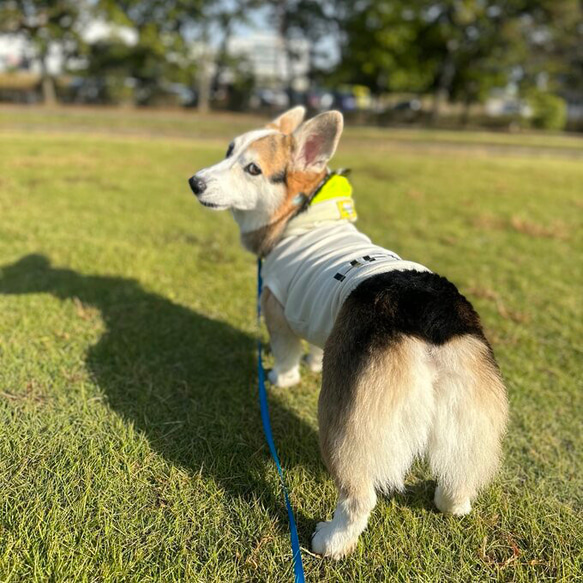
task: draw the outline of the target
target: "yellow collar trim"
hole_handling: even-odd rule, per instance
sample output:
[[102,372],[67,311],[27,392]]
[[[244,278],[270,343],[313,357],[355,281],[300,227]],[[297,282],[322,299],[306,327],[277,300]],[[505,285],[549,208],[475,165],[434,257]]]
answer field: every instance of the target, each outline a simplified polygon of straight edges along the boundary
[[319,191],[314,197],[310,203],[310,205],[320,204],[319,203],[337,198],[352,198],[353,188],[346,176],[338,174],[334,174],[325,182]]
[[344,219],[354,222],[358,219],[352,195],[353,189],[347,177],[342,174],[333,174],[323,185],[311,201],[308,208],[308,213],[313,215],[322,213],[316,213],[315,207],[312,212],[309,209],[317,206],[323,203],[331,203],[326,214],[331,218]]
[[290,220],[284,232],[284,236],[301,234],[322,225],[342,220],[354,222],[358,219],[352,195],[352,186],[346,176],[339,174],[330,174],[316,191],[313,197],[307,204],[306,209]]

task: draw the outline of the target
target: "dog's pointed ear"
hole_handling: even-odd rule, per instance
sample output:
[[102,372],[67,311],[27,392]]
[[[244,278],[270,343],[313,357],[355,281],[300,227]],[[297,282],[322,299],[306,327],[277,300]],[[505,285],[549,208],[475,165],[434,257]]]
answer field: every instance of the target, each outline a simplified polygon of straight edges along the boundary
[[294,134],[296,144],[295,148],[293,164],[296,169],[303,171],[320,172],[325,169],[328,162],[334,154],[343,129],[343,115],[337,111],[331,111],[318,115],[301,126]]
[[269,129],[275,129],[287,135],[293,133],[300,125],[304,119],[307,110],[302,106],[297,106],[287,111],[269,123],[266,127]]

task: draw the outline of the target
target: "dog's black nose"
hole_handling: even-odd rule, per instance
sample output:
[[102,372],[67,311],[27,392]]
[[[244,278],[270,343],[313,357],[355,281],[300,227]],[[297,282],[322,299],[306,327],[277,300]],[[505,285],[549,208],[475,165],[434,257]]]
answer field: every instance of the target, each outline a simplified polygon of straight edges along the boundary
[[198,177],[195,175],[189,179],[189,184],[191,188],[195,195],[199,195],[203,193],[206,188],[206,183],[203,179]]

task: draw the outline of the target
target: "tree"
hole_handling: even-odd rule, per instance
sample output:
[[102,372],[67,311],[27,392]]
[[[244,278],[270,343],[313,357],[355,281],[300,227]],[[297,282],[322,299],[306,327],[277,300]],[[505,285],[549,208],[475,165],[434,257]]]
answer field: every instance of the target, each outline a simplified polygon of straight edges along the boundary
[[528,92],[533,86],[550,90],[583,90],[583,3],[579,0],[532,0],[527,2],[528,8],[523,14],[517,33],[521,36],[526,56],[522,63],[519,80],[524,92]]
[[0,33],[24,36],[32,45],[41,70],[41,83],[44,103],[48,105],[56,103],[56,94],[54,80],[48,68],[48,59],[50,50],[56,45],[60,47],[64,62],[72,55],[78,53],[82,40],[80,33],[80,19],[83,13],[85,6],[83,2],[78,0],[4,0],[0,5]]
[[[233,65],[234,59],[229,55],[228,46],[235,26],[240,23],[247,23],[250,12],[260,5],[261,0],[234,0],[228,3],[220,1],[209,4],[204,11],[204,15],[198,27],[200,43],[199,58],[200,65],[198,73],[198,110],[203,113],[207,112],[210,106],[211,95],[212,91],[217,89],[222,75],[229,65]],[[210,45],[211,27],[218,28],[222,37],[219,45],[216,49],[216,56],[214,60],[215,69],[211,79],[212,54],[213,49]]]
[[562,54],[564,46],[577,34],[582,32],[581,8],[578,0],[491,0],[480,2],[464,0],[450,0],[444,3],[427,2],[427,15],[432,11],[436,14],[433,29],[437,42],[425,45],[426,57],[436,53],[441,56],[442,64],[433,84],[435,97],[433,115],[437,118],[440,102],[446,98],[462,101],[467,105],[485,99],[492,87],[508,85],[511,75],[520,79],[523,96],[544,79],[549,86],[557,86],[558,78],[566,63]]
[[508,72],[519,59],[520,51],[516,44],[517,40],[513,34],[508,34],[520,12],[519,2],[507,0],[502,4],[497,0],[479,2],[463,0],[450,0],[439,4],[428,0],[422,12],[423,24],[418,39],[424,59],[431,59],[434,63],[430,88],[433,94],[432,122],[437,121],[442,104],[446,99],[463,101],[468,109],[472,102],[483,100],[494,85],[506,85]]
[[422,58],[422,47],[416,42],[425,27],[421,11],[410,7],[413,3],[403,0],[363,0],[356,2],[349,0],[336,0],[335,9],[335,18],[338,29],[337,39],[340,56],[333,78],[336,83],[353,83],[368,86],[375,95],[389,91],[425,91],[431,85],[433,62]]
[[575,76],[564,68],[566,61],[564,53],[568,52],[573,62],[581,63],[581,8],[578,0],[419,0],[413,3],[405,0],[335,0],[340,36],[341,57],[336,72],[337,79],[367,85],[375,92],[394,91],[433,92],[432,120],[438,119],[442,103],[447,99],[460,100],[467,105],[484,99],[493,85],[505,86],[512,74],[519,73],[525,87],[536,83],[543,71],[556,80],[560,75]]
[[[190,43],[192,29],[204,16],[203,10],[208,0],[98,0],[94,10],[96,16],[101,18],[115,26],[127,27],[135,31],[138,40],[133,44],[121,43],[115,40],[104,44],[93,55],[93,69],[95,73],[101,68],[102,73],[120,70],[125,78],[130,77],[136,81],[135,94],[137,103],[150,103],[154,98],[165,81],[193,84],[196,71],[196,63],[193,62]],[[109,54],[109,58],[104,58],[104,51]]]
[[295,10],[288,15],[288,30],[291,38],[302,38],[308,41],[309,49],[308,78],[313,81],[318,68],[317,61],[327,57],[326,50],[321,47],[321,41],[335,31],[335,23],[333,17],[334,6],[330,0],[298,0]]
[[220,79],[227,67],[234,65],[233,58],[229,53],[229,43],[231,39],[236,25],[242,23],[248,24],[250,14],[261,5],[262,0],[235,0],[230,5],[219,2],[216,4],[211,13],[207,16],[207,20],[214,22],[221,32],[221,40],[217,52],[215,63],[215,70],[212,84],[213,90],[219,86]]
[[291,102],[293,101],[294,91],[294,62],[298,57],[294,45],[294,41],[301,39],[308,41],[309,49],[308,77],[313,78],[316,60],[319,55],[318,48],[319,43],[325,36],[331,32],[334,25],[332,14],[335,6],[331,0],[267,0],[270,7],[270,20],[278,32],[285,55],[285,67],[286,91]]

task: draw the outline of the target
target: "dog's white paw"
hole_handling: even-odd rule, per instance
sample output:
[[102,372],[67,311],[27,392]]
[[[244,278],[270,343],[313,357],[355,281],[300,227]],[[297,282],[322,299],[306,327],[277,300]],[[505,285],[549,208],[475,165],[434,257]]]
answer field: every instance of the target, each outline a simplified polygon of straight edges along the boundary
[[453,500],[444,492],[442,487],[438,485],[435,491],[434,502],[436,506],[441,512],[448,513],[458,516],[461,516],[469,514],[471,510],[471,504],[469,499],[467,498],[459,500]]
[[318,523],[312,537],[312,551],[317,554],[337,560],[341,559],[352,552],[357,544],[358,536],[355,537],[345,529],[339,527],[332,521]]
[[308,369],[314,373],[318,373],[322,372],[323,364],[322,360],[322,356],[316,355],[310,353],[305,356],[304,361]]
[[293,386],[299,383],[301,379],[299,369],[299,367],[295,367],[290,370],[284,373],[278,372],[274,369],[270,370],[268,374],[268,379],[273,385],[281,388],[285,388]]

